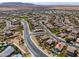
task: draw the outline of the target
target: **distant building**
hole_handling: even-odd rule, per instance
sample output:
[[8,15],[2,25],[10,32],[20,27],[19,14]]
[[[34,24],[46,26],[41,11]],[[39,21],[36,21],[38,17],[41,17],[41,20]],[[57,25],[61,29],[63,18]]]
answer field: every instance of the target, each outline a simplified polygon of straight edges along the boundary
[[15,49],[11,46],[8,46],[4,51],[0,53],[0,57],[5,57],[9,56],[13,53]]

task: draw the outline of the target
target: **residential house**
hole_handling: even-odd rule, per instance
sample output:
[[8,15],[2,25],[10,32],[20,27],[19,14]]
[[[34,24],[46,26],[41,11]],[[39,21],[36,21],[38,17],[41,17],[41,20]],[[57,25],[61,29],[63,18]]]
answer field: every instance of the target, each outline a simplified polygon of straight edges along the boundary
[[45,25],[50,29],[54,28],[55,27],[51,25],[53,24],[48,23],[48,24]]
[[0,23],[4,23],[6,21],[4,19],[0,19]]
[[78,52],[77,57],[79,57],[79,53]]
[[15,31],[19,29],[20,27],[20,25],[11,25],[10,29],[11,31]]
[[58,49],[59,51],[63,51],[61,50],[65,47],[63,46],[66,46],[66,44],[62,42],[58,42],[58,43],[55,47],[55,49]]
[[41,29],[35,29],[34,32],[42,32],[44,30],[40,28]]
[[78,50],[77,57],[79,57],[79,49],[78,48],[77,52]]
[[77,34],[78,32],[75,28],[74,30],[73,28],[72,33]]
[[79,43],[79,38],[77,38],[76,43]]
[[21,24],[20,20],[13,19],[12,21],[11,19],[11,24],[14,25],[20,25]]
[[10,36],[14,34],[10,31],[6,31],[5,34],[6,36]]
[[79,38],[76,39],[76,44],[74,45],[79,46]]
[[65,17],[65,21],[63,21],[67,24],[68,24],[72,23],[70,22],[68,17]]
[[77,48],[72,46],[68,46],[67,49],[67,56],[75,57],[76,53],[74,52],[78,49]]
[[51,39],[49,39],[45,42],[50,45],[53,43],[53,40]]
[[60,37],[64,37],[68,34],[62,32],[62,33],[59,34]]
[[41,27],[35,27],[35,29],[41,29]]
[[39,25],[38,24],[35,20],[31,20],[32,23],[35,27]]
[[50,38],[48,35],[42,35],[44,36],[40,36],[40,37],[42,40],[46,40]]

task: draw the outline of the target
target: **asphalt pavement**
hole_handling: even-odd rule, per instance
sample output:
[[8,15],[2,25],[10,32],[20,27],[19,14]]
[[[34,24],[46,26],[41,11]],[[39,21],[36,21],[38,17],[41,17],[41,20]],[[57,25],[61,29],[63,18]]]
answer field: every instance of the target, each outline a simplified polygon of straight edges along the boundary
[[36,57],[49,57],[41,51],[40,52],[39,47],[38,49],[32,41],[32,38],[30,36],[29,30],[30,31],[28,23],[29,22],[23,21],[22,22],[24,29],[24,34],[25,42],[30,50],[34,55]]

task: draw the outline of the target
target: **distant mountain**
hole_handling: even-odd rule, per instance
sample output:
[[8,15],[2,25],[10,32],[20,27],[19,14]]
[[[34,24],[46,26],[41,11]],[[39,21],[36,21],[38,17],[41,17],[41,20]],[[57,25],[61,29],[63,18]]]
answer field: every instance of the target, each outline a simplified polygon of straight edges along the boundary
[[1,3],[0,6],[33,6],[35,4],[30,3],[26,3],[18,2],[8,2],[4,3]]

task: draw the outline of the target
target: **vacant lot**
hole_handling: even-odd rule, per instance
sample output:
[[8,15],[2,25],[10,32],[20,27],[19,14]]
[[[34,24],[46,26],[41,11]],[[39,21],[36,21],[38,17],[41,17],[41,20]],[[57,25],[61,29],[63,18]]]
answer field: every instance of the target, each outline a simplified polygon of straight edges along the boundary
[[33,9],[55,9],[68,10],[79,10],[79,6],[21,6],[11,7],[7,6],[9,7],[4,7],[0,6],[0,11],[13,10],[17,10],[28,9],[32,10]]
[[48,9],[57,9],[68,10],[79,10],[79,6],[58,6],[56,7],[51,7]]

